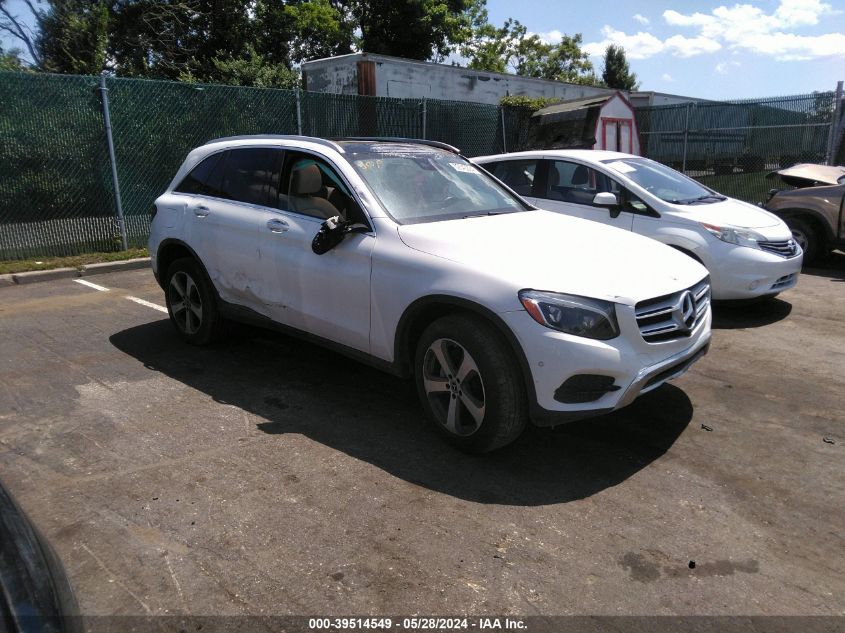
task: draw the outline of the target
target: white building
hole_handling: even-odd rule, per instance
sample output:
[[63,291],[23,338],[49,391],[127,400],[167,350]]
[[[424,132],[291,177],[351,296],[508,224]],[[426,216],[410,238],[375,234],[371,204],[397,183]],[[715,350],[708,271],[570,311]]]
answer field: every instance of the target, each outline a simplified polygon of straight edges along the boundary
[[613,95],[617,92],[612,89],[550,81],[507,74],[474,70],[461,67],[365,53],[356,53],[304,62],[301,67],[305,90],[317,92],[405,98],[425,98],[474,102],[498,105],[503,96],[520,95],[531,97],[543,97],[567,100]]

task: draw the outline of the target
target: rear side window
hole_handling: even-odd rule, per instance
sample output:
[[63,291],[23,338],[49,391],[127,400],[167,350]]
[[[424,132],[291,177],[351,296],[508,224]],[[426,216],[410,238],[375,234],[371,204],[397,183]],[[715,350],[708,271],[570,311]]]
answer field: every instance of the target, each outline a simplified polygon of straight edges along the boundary
[[269,177],[273,169],[277,150],[266,148],[247,148],[230,150],[227,155],[221,186],[222,197],[241,202],[259,205],[266,205]]
[[506,184],[519,195],[526,196],[533,196],[532,192],[537,164],[537,159],[530,159],[528,160],[520,160],[504,161],[483,165],[487,169],[497,178]]
[[609,192],[618,193],[620,189],[619,185],[604,174],[585,165],[566,161],[553,161],[549,173],[547,192],[543,197],[548,199],[591,206],[595,195],[600,192]]
[[220,185],[223,173],[226,152],[220,152],[208,157],[197,165],[183,180],[175,189],[176,192],[183,193],[206,195],[220,197]]

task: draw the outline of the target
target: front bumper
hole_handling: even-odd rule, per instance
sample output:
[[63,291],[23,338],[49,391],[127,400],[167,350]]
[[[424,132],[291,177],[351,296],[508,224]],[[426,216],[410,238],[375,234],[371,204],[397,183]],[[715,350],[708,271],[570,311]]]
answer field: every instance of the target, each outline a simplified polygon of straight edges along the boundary
[[[619,319],[621,335],[609,341],[598,341],[568,335],[539,326],[526,312],[516,312],[503,315],[520,342],[531,374],[530,417],[537,426],[552,426],[608,413],[628,405],[636,398],[685,373],[689,367],[705,355],[709,349],[711,316],[709,307],[707,314],[688,337],[657,343],[648,343],[644,341],[632,317]],[[582,376],[609,377],[613,386],[587,401],[561,398],[562,386],[573,378]]]
[[799,251],[797,255],[787,258],[757,249],[732,245],[724,252],[719,252],[712,262],[707,264],[711,276],[712,294],[713,300],[734,300],[751,299],[774,295],[794,287],[797,283],[803,260],[803,252]]

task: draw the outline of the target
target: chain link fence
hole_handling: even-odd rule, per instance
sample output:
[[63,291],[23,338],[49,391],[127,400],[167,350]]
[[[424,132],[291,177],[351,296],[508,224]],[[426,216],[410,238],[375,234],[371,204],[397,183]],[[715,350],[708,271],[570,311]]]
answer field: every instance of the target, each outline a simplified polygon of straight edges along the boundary
[[[381,136],[434,139],[459,146],[468,156],[500,152],[503,147],[499,107],[460,102],[356,96],[110,77],[106,81],[117,172],[128,246],[143,246],[147,240],[151,205],[168,184],[190,150],[214,138],[247,134],[299,134],[322,137]],[[119,250],[122,244],[109,158],[99,77],[90,77],[0,72],[0,259],[71,255],[84,252]]]
[[834,91],[804,95],[730,102],[697,102],[678,105],[637,108],[636,117],[640,135],[642,154],[679,170],[724,194],[754,203],[765,200],[767,192],[774,185],[764,177],[768,172],[799,163],[824,163],[830,150],[830,133],[837,109]]
[[[190,150],[214,138],[245,134],[300,134],[319,137],[370,136],[424,138],[456,145],[467,157],[527,149],[529,124],[532,110],[466,102],[357,96],[111,77],[106,79],[116,169],[128,246],[145,245],[153,201],[163,191]],[[0,259],[71,255],[84,252],[120,250],[122,243],[104,121],[104,107],[99,77],[0,72]],[[639,109],[637,115],[644,155],[678,168],[721,192],[753,202],[762,199],[771,183],[763,178],[765,171],[797,162],[823,162],[835,104],[833,92],[793,97],[730,103],[704,103]]]

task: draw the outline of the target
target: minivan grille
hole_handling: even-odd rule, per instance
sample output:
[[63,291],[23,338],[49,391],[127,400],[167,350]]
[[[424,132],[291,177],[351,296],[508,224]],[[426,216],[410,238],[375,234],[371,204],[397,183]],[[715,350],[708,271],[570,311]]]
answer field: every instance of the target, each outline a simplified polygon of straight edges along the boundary
[[639,302],[635,307],[635,315],[639,329],[645,341],[652,343],[676,339],[688,336],[705,316],[711,298],[709,276],[690,288],[679,292]]
[[797,245],[795,241],[791,239],[787,240],[781,241],[762,241],[758,242],[758,245],[762,250],[776,254],[787,258],[796,255],[797,251]]

